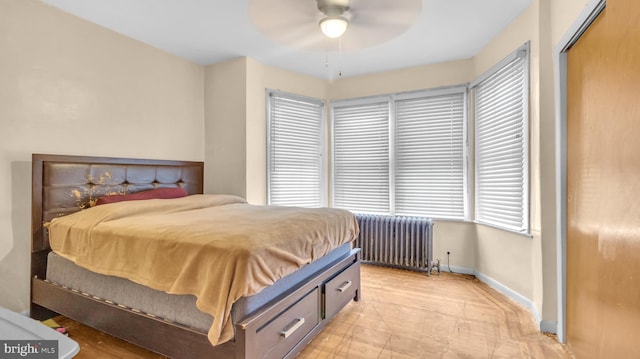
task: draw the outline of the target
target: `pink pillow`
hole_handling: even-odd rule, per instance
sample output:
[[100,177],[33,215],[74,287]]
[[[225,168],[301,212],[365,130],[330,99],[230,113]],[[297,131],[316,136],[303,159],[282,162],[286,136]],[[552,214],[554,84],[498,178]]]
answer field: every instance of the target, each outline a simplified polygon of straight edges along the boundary
[[184,188],[176,187],[174,188],[160,188],[128,194],[120,194],[106,195],[98,198],[96,205],[99,205],[113,203],[124,201],[153,199],[165,199],[185,197],[189,194]]

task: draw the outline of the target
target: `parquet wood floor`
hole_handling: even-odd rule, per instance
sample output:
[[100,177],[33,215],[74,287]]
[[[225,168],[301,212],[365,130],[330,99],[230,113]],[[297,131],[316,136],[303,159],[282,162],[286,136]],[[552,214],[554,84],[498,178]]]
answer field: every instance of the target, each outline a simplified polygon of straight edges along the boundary
[[[366,265],[362,265],[362,301],[349,303],[297,358],[304,359],[333,358],[365,359],[374,358],[414,359],[419,358],[441,358],[446,359],[461,358],[534,358],[555,359],[574,358],[568,349],[557,342],[556,337],[539,332],[530,313],[523,307],[489,287],[472,276],[447,273],[428,277],[422,273]],[[110,358],[161,358],[163,357],[104,334],[64,317],[57,317],[57,321],[68,328],[70,336],[82,346],[77,359]]]

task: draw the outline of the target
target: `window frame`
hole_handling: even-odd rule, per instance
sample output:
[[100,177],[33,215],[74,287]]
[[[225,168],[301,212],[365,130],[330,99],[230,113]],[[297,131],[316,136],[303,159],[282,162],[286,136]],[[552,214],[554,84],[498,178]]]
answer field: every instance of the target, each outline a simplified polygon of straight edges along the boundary
[[335,154],[335,125],[334,106],[341,105],[345,106],[374,103],[385,101],[388,103],[389,149],[389,215],[396,215],[395,203],[397,159],[395,137],[396,117],[396,102],[398,101],[457,94],[463,94],[462,107],[463,118],[462,123],[462,174],[463,218],[452,218],[448,217],[442,218],[427,214],[423,216],[439,220],[466,222],[470,221],[471,206],[469,185],[470,177],[470,167],[469,154],[470,150],[469,135],[469,99],[468,84],[457,85],[382,95],[332,101],[330,107],[331,142],[330,146],[332,163],[330,171],[331,179],[331,187],[330,204],[334,207],[336,173],[334,164]]
[[[473,102],[472,106],[473,110],[474,148],[473,154],[474,158],[474,218],[472,222],[519,234],[530,235],[530,131],[530,59],[530,43],[527,42],[497,63],[475,80],[469,84],[470,97]],[[478,218],[479,202],[478,180],[479,170],[478,171],[479,135],[477,130],[478,126],[476,95],[477,86],[489,79],[504,69],[519,57],[523,59],[523,85],[524,92],[522,105],[523,109],[522,114],[522,122],[523,140],[522,144],[523,162],[522,216],[522,227],[518,228]]]
[[327,148],[326,134],[327,130],[327,105],[325,100],[267,88],[265,91],[266,113],[266,201],[268,205],[273,205],[272,200],[272,191],[271,184],[273,175],[271,170],[272,162],[272,140],[271,136],[272,124],[272,107],[271,96],[279,96],[290,100],[308,102],[316,102],[321,108],[320,118],[319,141],[320,145],[319,152],[320,164],[318,184],[319,184],[319,201],[318,206],[321,207],[327,206],[327,179],[328,175],[326,158]]
[[[387,133],[390,137],[390,130],[391,122],[389,118],[391,109],[390,104],[391,95],[383,95],[381,96],[375,96],[358,98],[332,101],[330,105],[330,114],[331,134],[330,138],[331,164],[331,170],[330,174],[331,178],[331,188],[330,205],[335,208],[335,198],[336,170],[335,135],[336,126],[335,117],[335,109],[336,104],[345,106],[372,105],[378,103],[387,103]],[[388,158],[389,164],[388,182],[387,191],[390,191],[390,185],[392,182],[391,163],[391,143],[392,140],[389,136],[388,141],[389,148],[388,151],[389,160]],[[389,210],[391,211],[392,206],[391,199],[391,195],[389,192]],[[378,212],[354,211],[355,212],[381,214]]]

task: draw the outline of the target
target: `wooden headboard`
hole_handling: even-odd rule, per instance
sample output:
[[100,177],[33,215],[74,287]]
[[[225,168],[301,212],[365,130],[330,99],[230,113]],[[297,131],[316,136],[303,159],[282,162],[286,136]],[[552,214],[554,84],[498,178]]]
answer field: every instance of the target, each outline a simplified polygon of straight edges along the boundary
[[182,187],[190,194],[203,193],[203,162],[99,157],[33,154],[32,159],[32,249],[31,264],[32,276],[44,277],[46,269],[46,255],[50,250],[47,231],[44,224],[54,218],[70,214],[89,207],[101,196],[108,194],[118,194],[133,193],[154,188],[169,187]]

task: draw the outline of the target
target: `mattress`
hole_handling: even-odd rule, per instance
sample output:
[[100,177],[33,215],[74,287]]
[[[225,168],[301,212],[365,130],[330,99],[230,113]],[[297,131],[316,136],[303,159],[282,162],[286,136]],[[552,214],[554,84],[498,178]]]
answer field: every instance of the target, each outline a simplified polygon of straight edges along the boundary
[[284,206],[251,205],[238,196],[218,194],[199,194],[179,198],[129,201],[106,204],[52,219],[47,225],[50,248],[59,255],[92,272],[124,278],[157,290],[175,294],[196,295],[196,308],[213,316],[213,321],[207,335],[210,342],[215,346],[235,337],[231,308],[240,298],[254,295],[278,280],[317,260],[342,244],[354,241],[358,233],[358,225],[354,215],[347,210],[332,208],[307,208]]
[[[175,295],[152,289],[123,278],[98,274],[76,265],[72,262],[52,252],[48,254],[47,272],[46,277],[49,282],[59,285],[148,314],[202,331],[206,333],[213,323],[213,317],[196,309],[196,298],[192,295]],[[325,256],[284,277],[252,296],[240,298],[233,306],[231,314],[234,323],[254,313],[263,306],[283,293],[301,283],[321,269],[349,255],[352,243],[345,243],[330,252]]]

